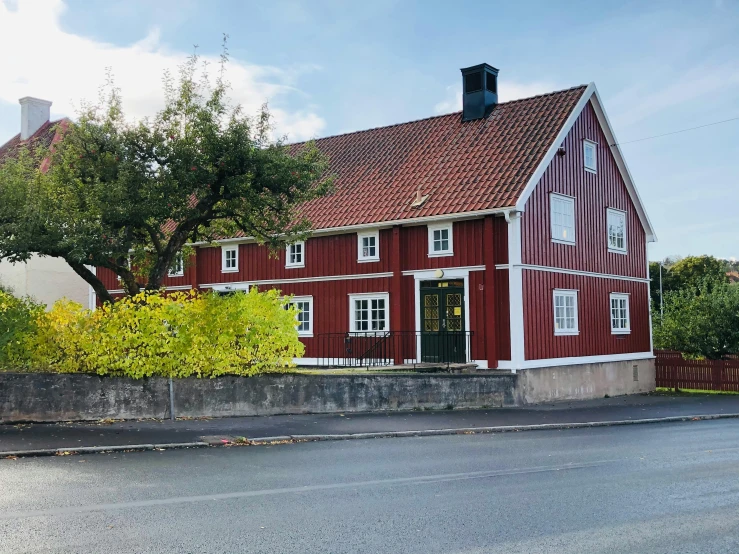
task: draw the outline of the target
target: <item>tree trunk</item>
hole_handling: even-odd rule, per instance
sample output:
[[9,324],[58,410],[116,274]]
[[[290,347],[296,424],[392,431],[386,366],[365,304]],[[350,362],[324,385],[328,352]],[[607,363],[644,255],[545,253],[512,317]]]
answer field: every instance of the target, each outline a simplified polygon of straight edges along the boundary
[[114,300],[99,278],[83,264],[74,261],[66,260],[68,264],[74,271],[92,287],[98,297],[104,302],[108,302],[112,303]]

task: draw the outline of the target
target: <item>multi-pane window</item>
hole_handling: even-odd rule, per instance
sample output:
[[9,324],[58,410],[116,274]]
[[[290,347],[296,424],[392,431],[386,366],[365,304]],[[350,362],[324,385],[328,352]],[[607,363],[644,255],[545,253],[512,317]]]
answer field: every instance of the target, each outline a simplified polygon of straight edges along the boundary
[[609,250],[625,253],[627,251],[626,232],[626,215],[623,211],[612,209],[607,209],[607,216],[608,246]]
[[551,225],[552,241],[571,244],[575,244],[575,218],[574,213],[575,203],[574,198],[556,194],[551,194]]
[[295,297],[289,302],[287,306],[293,306],[298,310],[298,314],[296,316],[297,324],[296,326],[299,336],[312,336],[313,332],[312,324],[313,320],[313,299],[309,296],[305,296],[303,297]]
[[629,300],[629,296],[627,294],[617,293],[612,293],[610,296],[610,306],[611,328],[613,334],[630,333]]
[[583,142],[584,146],[584,166],[586,170],[593,172],[597,170],[596,143],[587,140]]
[[453,251],[453,247],[452,224],[446,224],[442,225],[434,225],[428,227],[429,239],[429,256],[443,256],[452,255]]
[[388,318],[388,294],[382,294],[380,295],[358,295],[350,296],[350,306],[351,332],[368,332],[385,331],[389,329]]
[[300,242],[293,243],[287,246],[286,257],[286,267],[304,267],[304,251],[305,245],[304,241],[298,241]]
[[184,275],[184,264],[182,252],[178,252],[175,257],[170,267],[168,272],[168,276],[173,277],[180,277]]
[[358,261],[375,261],[379,260],[379,232],[375,231],[376,232],[362,233],[358,234]]
[[238,246],[231,247],[222,247],[222,272],[234,272],[238,271]]
[[577,290],[554,290],[554,331],[555,335],[569,335],[578,334],[579,330],[578,325],[578,315]]

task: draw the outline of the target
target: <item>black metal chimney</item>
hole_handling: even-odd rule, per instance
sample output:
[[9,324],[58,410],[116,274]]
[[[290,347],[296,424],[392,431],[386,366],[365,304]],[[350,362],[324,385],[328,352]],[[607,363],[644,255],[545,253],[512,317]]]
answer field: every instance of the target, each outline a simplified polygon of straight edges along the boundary
[[499,70],[487,64],[483,64],[461,69],[463,80],[463,109],[462,120],[467,121],[487,117],[498,102],[497,87],[497,78]]

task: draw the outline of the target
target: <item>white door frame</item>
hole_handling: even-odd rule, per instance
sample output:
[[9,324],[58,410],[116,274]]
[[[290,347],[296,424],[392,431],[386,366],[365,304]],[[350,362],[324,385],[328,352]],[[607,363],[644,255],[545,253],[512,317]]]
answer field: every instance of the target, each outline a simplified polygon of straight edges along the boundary
[[[414,276],[415,300],[414,304],[415,312],[415,329],[417,333],[416,342],[416,363],[421,363],[421,328],[420,305],[420,285],[421,281],[440,281],[456,279],[463,279],[464,284],[465,324],[465,330],[470,332],[469,272],[475,270],[481,270],[485,268],[452,268],[425,270],[414,271],[410,273]],[[469,345],[466,345],[466,361],[471,362],[471,339]]]

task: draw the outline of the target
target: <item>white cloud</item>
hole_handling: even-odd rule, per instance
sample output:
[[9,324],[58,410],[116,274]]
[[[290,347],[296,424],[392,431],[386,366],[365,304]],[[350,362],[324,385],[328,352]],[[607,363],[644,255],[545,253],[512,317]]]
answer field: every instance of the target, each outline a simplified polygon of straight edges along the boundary
[[[162,72],[167,68],[174,74],[189,53],[170,49],[161,43],[158,29],[151,30],[146,37],[130,45],[113,45],[64,31],[60,24],[60,16],[66,8],[63,0],[18,0],[12,3],[0,0],[0,73],[3,85],[0,89],[0,99],[12,103],[25,96],[39,97],[53,101],[52,109],[55,114],[74,115],[81,100],[96,100],[99,87],[104,82],[106,67],[112,70],[116,83],[121,89],[126,113],[136,118],[151,116],[163,105]],[[285,71],[275,67],[255,65],[232,57],[226,76],[232,87],[231,98],[242,105],[247,113],[255,113],[263,102],[269,101],[278,134],[287,134],[290,140],[302,140],[316,136],[325,126],[325,121],[312,111],[291,111],[282,106],[282,100],[295,92],[294,71]],[[218,57],[203,56],[211,65],[211,72],[217,71]]]
[[690,68],[682,68],[667,75],[663,75],[659,81],[646,81],[629,87],[607,100],[616,121],[624,128],[640,123],[649,118],[682,105],[692,103],[715,94],[726,92],[739,88],[739,65],[732,61],[719,65],[697,65]]
[[[534,96],[545,93],[551,92],[557,89],[556,85],[550,83],[542,82],[521,83],[515,82],[498,80],[499,96],[499,101],[504,102]],[[436,114],[441,114],[459,111],[462,109],[462,94],[461,83],[446,87],[446,98],[435,105],[434,110]]]

